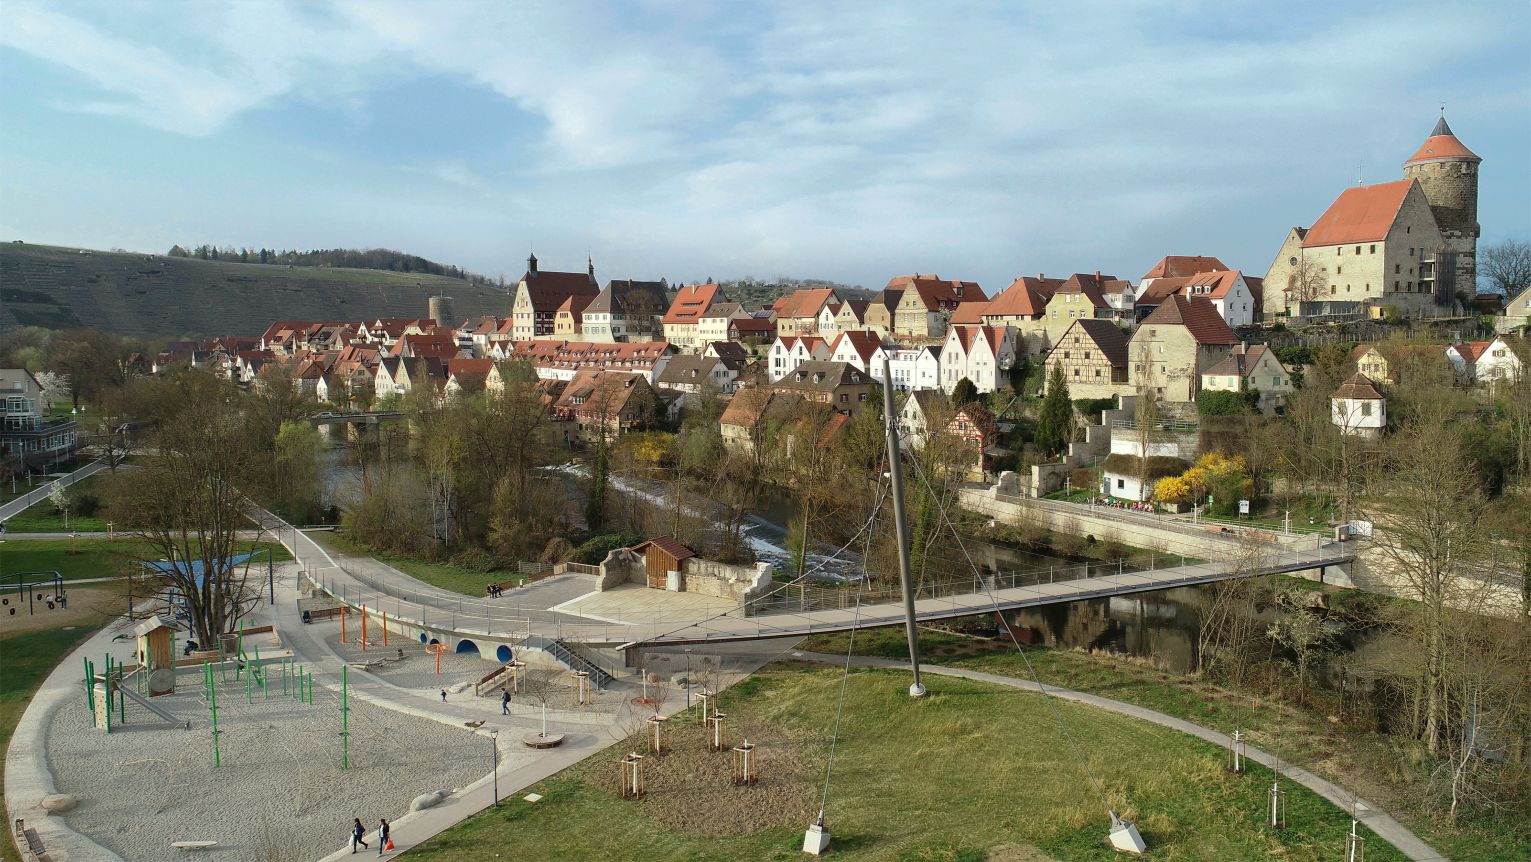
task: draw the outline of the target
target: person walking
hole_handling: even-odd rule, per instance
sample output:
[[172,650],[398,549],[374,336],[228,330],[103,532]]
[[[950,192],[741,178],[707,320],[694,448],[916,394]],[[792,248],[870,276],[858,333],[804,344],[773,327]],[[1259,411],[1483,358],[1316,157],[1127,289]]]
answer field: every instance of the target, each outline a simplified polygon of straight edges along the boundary
[[352,830],[352,845],[351,849],[353,854],[357,851],[358,847],[366,848],[370,846],[364,841],[365,829],[359,818],[354,818]]
[[447,692],[443,687],[440,691],[441,702],[445,703],[447,699]]
[[378,856],[383,856],[386,849],[390,849],[390,825],[386,818],[380,818],[380,825],[378,831],[379,851]]
[[502,689],[502,715],[510,715],[509,707],[510,699],[509,691]]

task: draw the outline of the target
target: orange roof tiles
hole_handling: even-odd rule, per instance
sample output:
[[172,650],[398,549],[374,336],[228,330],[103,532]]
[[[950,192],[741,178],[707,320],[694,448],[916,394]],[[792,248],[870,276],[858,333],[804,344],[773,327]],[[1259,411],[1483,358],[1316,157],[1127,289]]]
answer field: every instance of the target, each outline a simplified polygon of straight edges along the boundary
[[1405,166],[1434,161],[1460,161],[1481,162],[1481,158],[1460,142],[1452,132],[1442,116],[1422,145],[1410,159],[1405,162]]
[[1171,255],[1163,258],[1144,274],[1143,279],[1151,279],[1171,277],[1189,277],[1206,272],[1225,270],[1229,269],[1218,258],[1210,256],[1187,256]]
[[1309,230],[1303,242],[1305,248],[1378,241],[1385,238],[1414,182],[1413,180],[1400,180],[1391,182],[1351,188],[1344,191]]
[[680,287],[674,300],[662,320],[663,324],[693,324],[698,323],[702,315],[720,296],[720,287],[715,283],[708,283]]
[[959,303],[952,315],[949,323],[963,325],[977,325],[982,323],[984,315],[990,303],[986,301],[968,301]]
[[825,305],[837,301],[837,295],[832,288],[813,288],[798,290],[785,296],[777,310],[778,319],[800,319],[816,317]]
[[1239,343],[1238,336],[1227,324],[1209,300],[1199,298],[1191,299],[1177,295],[1171,295],[1139,325],[1139,331],[1154,325],[1183,325],[1199,344],[1222,345],[1231,345]]

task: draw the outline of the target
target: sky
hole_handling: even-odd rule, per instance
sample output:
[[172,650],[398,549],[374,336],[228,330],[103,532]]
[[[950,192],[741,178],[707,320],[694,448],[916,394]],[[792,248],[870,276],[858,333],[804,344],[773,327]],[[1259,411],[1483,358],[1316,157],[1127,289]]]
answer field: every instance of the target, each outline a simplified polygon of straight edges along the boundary
[[821,278],[876,288],[896,274],[918,272],[977,281],[993,294],[1021,274],[1099,271],[1136,279],[1164,254],[1218,255],[1227,265],[1263,275],[1291,225],[1310,225],[1346,186],[1395,179],[1444,109],[1456,135],[1482,158],[1479,218],[1484,241],[1531,237],[1531,3],[1293,3],[1195,2],[950,3],[442,2],[4,2],[0,7],[0,239],[146,251],[201,244],[280,248],[389,247],[514,281],[534,249],[544,269],[582,270],[589,255],[600,278]]

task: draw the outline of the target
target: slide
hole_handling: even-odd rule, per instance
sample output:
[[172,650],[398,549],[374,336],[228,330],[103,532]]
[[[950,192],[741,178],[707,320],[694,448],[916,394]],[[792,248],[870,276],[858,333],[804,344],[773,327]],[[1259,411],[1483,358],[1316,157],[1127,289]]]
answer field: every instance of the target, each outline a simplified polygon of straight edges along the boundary
[[118,686],[118,692],[134,702],[146,708],[164,721],[171,724],[183,724],[186,729],[190,730],[190,722],[179,719],[152,702],[149,698],[143,696],[127,686]]

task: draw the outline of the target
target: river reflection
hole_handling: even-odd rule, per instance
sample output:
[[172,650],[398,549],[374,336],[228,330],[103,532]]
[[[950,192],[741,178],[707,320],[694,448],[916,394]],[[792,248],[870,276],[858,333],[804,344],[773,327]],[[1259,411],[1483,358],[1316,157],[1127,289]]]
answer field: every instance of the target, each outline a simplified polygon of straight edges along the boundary
[[1201,588],[1182,587],[1172,589],[1007,611],[1006,618],[1019,634],[1030,633],[1032,643],[1072,649],[1096,650],[1151,659],[1157,667],[1174,673],[1188,673],[1195,667],[1202,606]]

